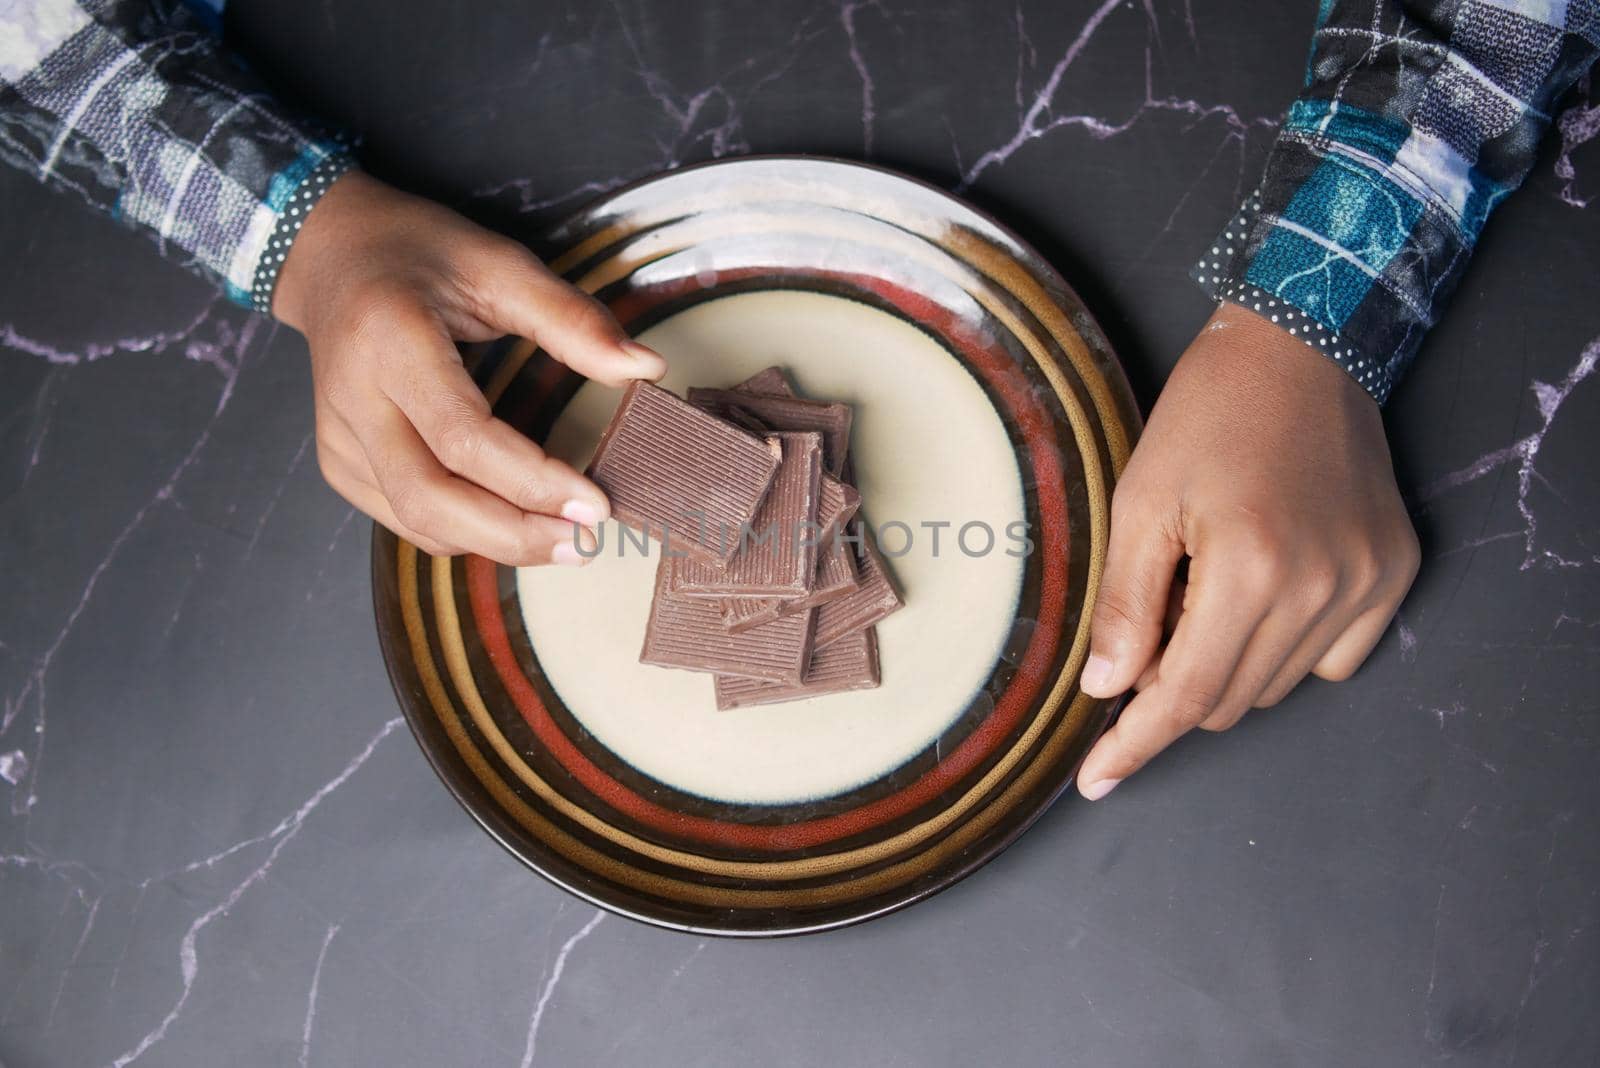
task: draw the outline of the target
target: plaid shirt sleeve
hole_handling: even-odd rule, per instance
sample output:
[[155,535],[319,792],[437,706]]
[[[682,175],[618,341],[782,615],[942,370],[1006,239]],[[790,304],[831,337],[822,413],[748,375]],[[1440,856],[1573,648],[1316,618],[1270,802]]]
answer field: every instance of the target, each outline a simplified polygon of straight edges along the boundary
[[287,117],[219,42],[221,0],[184,4],[174,0],[16,0],[0,6],[0,157],[59,189],[72,191],[125,223],[149,233],[166,253],[223,285],[232,300],[268,311],[275,279],[299,224],[324,189],[352,163],[348,153]]
[[1555,102],[1593,62],[1600,43],[1600,0],[1321,0],[1304,93],[1293,104],[1268,159],[1262,181],[1195,269],[1196,278],[1216,297],[1256,309],[1338,362],[1382,404],[1443,308],[1492,209],[1521,183],[1531,167]]

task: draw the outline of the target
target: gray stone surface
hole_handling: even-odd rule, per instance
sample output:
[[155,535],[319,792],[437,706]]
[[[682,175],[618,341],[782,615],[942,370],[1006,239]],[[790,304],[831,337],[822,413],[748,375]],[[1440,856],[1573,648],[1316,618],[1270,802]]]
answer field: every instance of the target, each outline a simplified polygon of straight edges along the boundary
[[[1366,669],[1346,685],[1312,684],[1226,735],[1190,737],[1101,805],[1061,802],[1016,848],[955,889],[903,913],[844,932],[767,944],[707,942],[601,916],[532,876],[479,832],[429,773],[397,715],[375,644],[366,579],[368,526],[322,485],[315,465],[305,348],[297,335],[224,305],[137,239],[14,173],[0,173],[0,520],[0,1061],[7,1065],[871,1064],[876,1065],[1580,1065],[1600,1059],[1596,684],[1600,658],[1600,509],[1594,490],[1600,391],[1600,205],[1600,143],[1567,145],[1570,180],[1545,163],[1491,225],[1454,311],[1388,409],[1399,466],[1427,551],[1421,580]],[[257,3],[229,11],[237,39],[284,93],[365,135],[363,156],[377,173],[525,235],[599,191],[661,167],[746,151],[818,150],[893,164],[970,195],[1039,243],[1101,316],[1146,403],[1207,309],[1184,272],[1251,181],[1300,74],[1314,3],[1103,5],[1080,2],[745,2],[577,4]]]

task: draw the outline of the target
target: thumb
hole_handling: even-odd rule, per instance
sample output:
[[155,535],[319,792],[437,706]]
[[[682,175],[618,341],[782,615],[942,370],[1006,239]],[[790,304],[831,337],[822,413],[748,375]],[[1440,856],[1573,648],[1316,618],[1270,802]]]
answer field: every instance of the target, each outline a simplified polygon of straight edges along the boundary
[[480,283],[481,315],[495,328],[532,340],[554,358],[582,375],[607,385],[619,386],[638,379],[657,381],[667,372],[666,362],[659,354],[630,338],[602,303],[559,277],[518,245],[507,263],[485,272]]
[[1125,507],[1114,507],[1107,558],[1091,619],[1090,653],[1080,677],[1080,688],[1092,697],[1112,697],[1132,687],[1149,665],[1159,646],[1176,568],[1183,555],[1183,547],[1169,523],[1149,520],[1149,509],[1140,508],[1137,519]]

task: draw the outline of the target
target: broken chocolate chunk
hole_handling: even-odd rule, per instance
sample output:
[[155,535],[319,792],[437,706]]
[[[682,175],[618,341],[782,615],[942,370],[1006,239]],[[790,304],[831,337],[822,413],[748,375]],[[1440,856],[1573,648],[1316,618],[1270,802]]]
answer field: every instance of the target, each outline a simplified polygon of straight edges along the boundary
[[776,365],[767,367],[732,387],[736,391],[776,396],[793,397],[798,396],[786,372]]

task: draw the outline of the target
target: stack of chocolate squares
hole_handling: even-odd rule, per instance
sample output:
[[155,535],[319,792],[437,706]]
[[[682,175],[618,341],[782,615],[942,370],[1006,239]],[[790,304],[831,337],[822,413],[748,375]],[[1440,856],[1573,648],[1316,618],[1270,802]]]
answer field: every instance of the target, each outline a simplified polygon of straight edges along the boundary
[[781,370],[773,366],[729,390],[690,389],[687,402],[647,382],[630,385],[601,441],[587,474],[610,496],[613,516],[663,545],[641,663],[713,673],[718,708],[774,703],[879,686],[881,677],[875,624],[902,606],[884,561],[857,514],[861,498],[850,482],[848,451],[852,414],[848,405],[801,399]]

